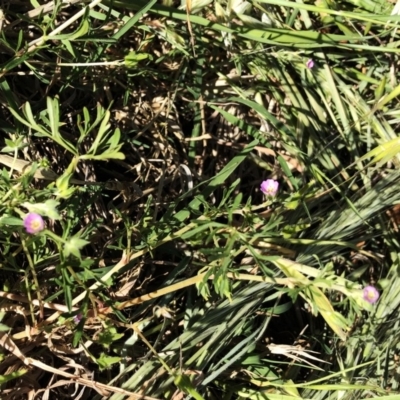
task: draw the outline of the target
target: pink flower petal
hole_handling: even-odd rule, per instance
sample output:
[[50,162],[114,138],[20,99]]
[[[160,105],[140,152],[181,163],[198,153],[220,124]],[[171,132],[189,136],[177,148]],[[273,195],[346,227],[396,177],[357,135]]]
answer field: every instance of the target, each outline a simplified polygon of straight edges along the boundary
[[28,213],[25,217],[23,221],[23,224],[26,230],[29,234],[35,234],[43,230],[44,228],[44,221],[42,217],[38,214],[34,213]]
[[277,193],[279,186],[279,182],[272,179],[267,179],[261,183],[260,189],[266,196],[271,197],[275,197]]
[[363,299],[372,304],[376,303],[378,300],[380,295],[379,294],[378,290],[374,287],[369,285],[370,286],[366,286],[363,290]]
[[310,69],[312,69],[314,66],[314,61],[311,59],[309,59],[306,63],[306,67]]

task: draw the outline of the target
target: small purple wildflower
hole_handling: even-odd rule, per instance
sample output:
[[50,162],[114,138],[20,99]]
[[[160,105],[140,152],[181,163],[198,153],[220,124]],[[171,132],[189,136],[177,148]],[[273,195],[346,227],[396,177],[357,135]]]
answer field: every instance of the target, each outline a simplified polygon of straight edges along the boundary
[[35,234],[43,230],[44,228],[44,221],[42,217],[38,214],[34,213],[28,213],[25,217],[23,221],[23,224],[26,230],[29,234]]
[[314,63],[313,59],[309,59],[306,63],[306,67],[310,69],[312,69],[314,67]]
[[378,290],[374,287],[369,285],[370,286],[366,286],[363,290],[363,299],[372,304],[376,303],[378,300],[380,295],[379,294]]
[[271,197],[275,197],[277,193],[279,186],[279,182],[272,179],[267,179],[261,183],[260,189],[266,196]]
[[78,314],[74,316],[73,320],[75,324],[79,324],[82,319],[82,317],[83,317],[81,313],[78,313]]

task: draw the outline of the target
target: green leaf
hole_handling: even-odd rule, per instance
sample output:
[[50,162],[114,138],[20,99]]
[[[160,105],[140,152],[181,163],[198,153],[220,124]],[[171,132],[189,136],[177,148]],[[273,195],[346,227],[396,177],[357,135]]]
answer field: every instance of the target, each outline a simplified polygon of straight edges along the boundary
[[0,332],[8,332],[11,328],[8,326],[2,323],[0,323]]
[[[36,122],[33,115],[31,107],[29,102],[26,102],[23,106],[22,108],[25,116],[26,116],[28,122],[32,128],[40,132],[41,131],[42,131],[38,124]],[[48,134],[46,131],[45,134]]]
[[59,206],[59,202],[53,199],[49,199],[43,203],[37,203],[33,204],[31,203],[25,202],[21,204],[23,207],[27,208],[29,212],[36,213],[49,218],[53,219],[58,220],[61,218],[59,213],[58,212],[57,207]]
[[104,114],[97,134],[96,137],[89,150],[88,153],[91,154],[95,155],[97,152],[98,148],[103,140],[103,139],[110,127],[111,126],[109,122],[110,116],[110,111],[106,110]]
[[308,267],[287,259],[281,258],[273,262],[277,267],[281,269],[288,278],[293,278],[297,281],[296,286],[303,290],[300,293],[305,300],[309,303],[315,313],[320,313],[331,328],[342,340],[346,340],[346,333],[349,329],[346,319],[340,314],[334,310],[332,305],[321,289],[311,283],[309,279],[299,271],[303,267],[307,268]]
[[60,136],[59,131],[59,104],[57,99],[52,100],[49,96],[46,100],[47,102],[47,110],[49,118],[50,126],[53,138]]
[[97,359],[96,360],[96,361],[99,366],[101,370],[107,369],[114,364],[115,364],[121,361],[121,357],[115,357],[117,356],[111,357],[113,356],[108,356],[104,353],[101,353],[100,357]]
[[93,160],[106,161],[110,159],[115,159],[124,160],[126,156],[122,153],[118,151],[113,151],[107,152],[107,151],[99,155],[86,155],[80,156],[80,159],[83,160],[88,159]]
[[22,376],[26,373],[28,372],[28,370],[22,369],[19,370],[6,375],[0,375],[0,385],[1,385],[13,379],[14,379],[18,378]]
[[[258,140],[255,140],[250,143],[221,170],[218,174],[209,181],[206,187],[202,192],[202,193],[189,203],[189,209],[198,209],[202,203],[202,201],[205,201],[221,184],[225,182],[228,178],[235,170],[246,158],[249,154],[259,142]],[[181,210],[173,217],[182,221],[184,214],[187,214],[187,210]]]
[[126,20],[124,20],[125,24],[125,25],[120,28],[112,37],[112,38],[117,39],[119,39],[133,27],[140,19],[147,12],[157,3],[157,0],[152,0],[147,2],[147,4],[144,4],[143,8],[138,11],[134,16]]
[[145,53],[137,53],[133,51],[132,51],[127,55],[126,55],[124,59],[125,65],[127,68],[131,68],[136,67],[139,62],[148,58],[152,58],[151,57],[149,54]]
[[125,335],[123,334],[118,333],[115,327],[114,326],[106,325],[106,329],[99,334],[98,342],[105,347],[108,348],[112,345],[111,344],[120,339]]
[[174,381],[175,385],[181,390],[185,393],[190,395],[197,400],[204,400],[204,398],[196,391],[191,382],[188,376],[179,374],[175,377]]
[[72,46],[70,41],[68,40],[63,40],[61,41],[62,43],[66,48],[75,60],[77,57],[74,50],[73,46]]
[[2,225],[19,226],[23,226],[23,221],[19,218],[14,217],[5,215],[7,216],[4,216],[0,217],[0,226]]
[[108,139],[107,144],[108,144],[110,149],[113,149],[118,147],[121,139],[121,132],[119,128],[116,128],[112,136]]
[[381,99],[380,100],[376,106],[375,110],[379,110],[383,108],[383,106],[390,102],[392,100],[399,96],[400,96],[400,85],[399,85],[388,94]]
[[89,30],[90,26],[88,21],[87,18],[84,18],[81,23],[77,30],[71,33],[67,34],[53,35],[48,38],[48,39],[55,40],[63,40],[74,41],[74,40],[87,34]]
[[385,163],[389,161],[395,157],[400,151],[400,138],[396,136],[396,138],[389,140],[386,142],[379,145],[361,157],[361,160],[363,160],[374,157],[371,163]]
[[87,241],[78,237],[72,237],[65,243],[64,248],[64,254],[66,258],[70,255],[72,255],[79,259],[81,258],[80,250],[85,246],[91,242]]
[[24,139],[22,136],[15,140],[10,140],[6,138],[5,139],[6,148],[5,146],[1,151],[2,152],[9,153],[17,149],[27,146],[23,143]]

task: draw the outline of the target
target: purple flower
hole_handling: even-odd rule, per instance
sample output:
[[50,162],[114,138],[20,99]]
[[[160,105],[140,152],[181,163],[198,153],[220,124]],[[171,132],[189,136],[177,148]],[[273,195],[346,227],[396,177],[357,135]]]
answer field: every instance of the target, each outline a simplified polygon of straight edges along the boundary
[[266,196],[271,197],[275,197],[277,193],[279,186],[279,182],[272,179],[267,179],[261,183],[260,189]]
[[377,302],[379,298],[379,293],[375,287],[368,285],[370,286],[366,286],[363,290],[363,299],[370,303],[373,304]]
[[82,319],[82,317],[83,317],[81,313],[78,313],[78,314],[74,316],[73,320],[75,324],[79,324]]
[[306,67],[310,69],[312,69],[314,67],[314,63],[313,59],[309,59],[306,63]]
[[33,213],[28,213],[25,217],[23,221],[23,224],[26,230],[29,234],[35,234],[43,230],[44,228],[44,223],[43,219],[39,214]]

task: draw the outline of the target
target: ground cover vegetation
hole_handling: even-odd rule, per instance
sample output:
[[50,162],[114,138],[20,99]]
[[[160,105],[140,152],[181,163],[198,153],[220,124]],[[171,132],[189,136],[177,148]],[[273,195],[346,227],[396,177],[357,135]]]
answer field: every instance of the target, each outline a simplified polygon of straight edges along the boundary
[[400,3],[386,0],[295,0],[167,0],[1,1],[0,26],[0,168],[0,399],[247,399],[258,400],[399,398],[399,336],[400,273],[399,250],[400,157],[398,85]]

